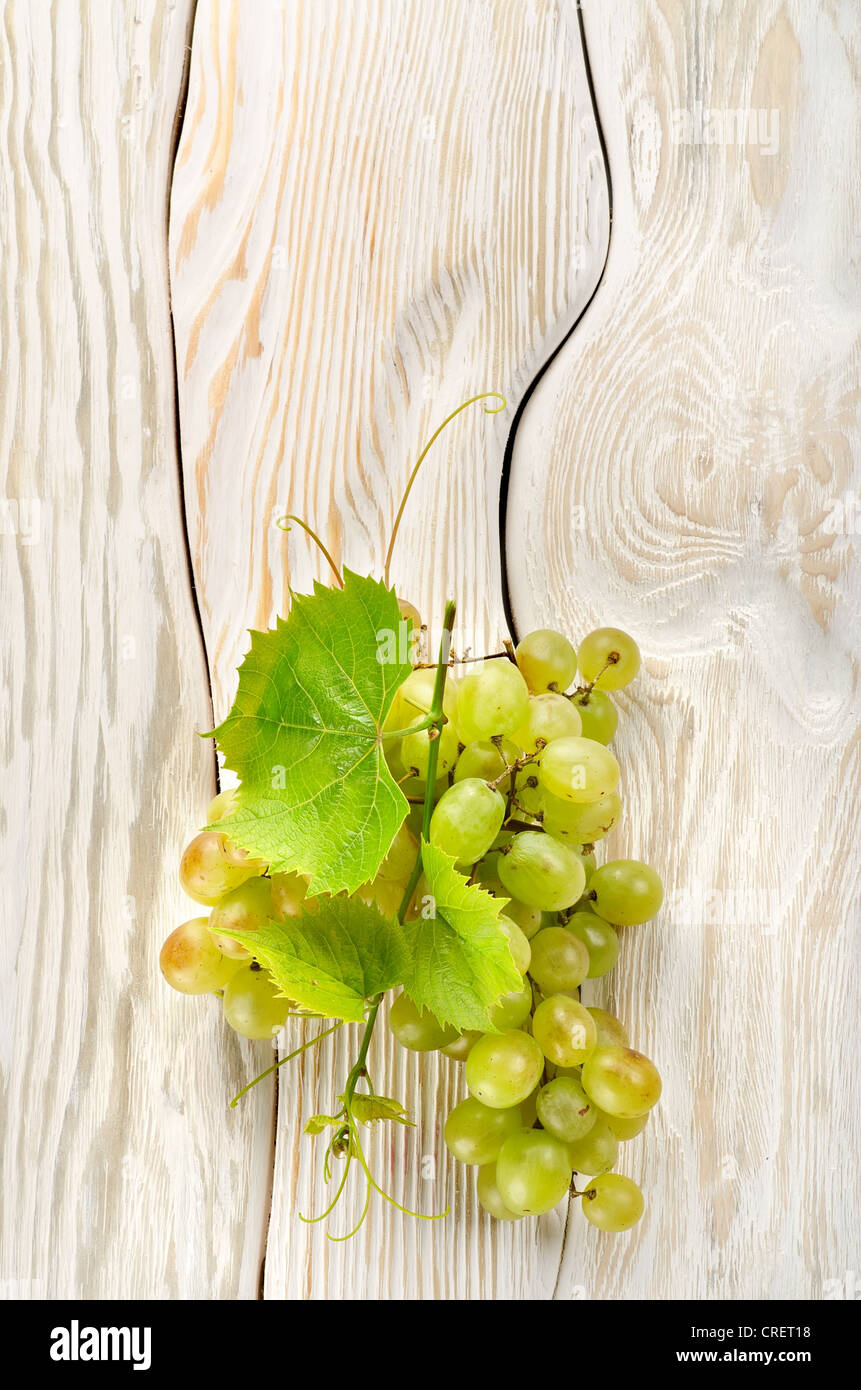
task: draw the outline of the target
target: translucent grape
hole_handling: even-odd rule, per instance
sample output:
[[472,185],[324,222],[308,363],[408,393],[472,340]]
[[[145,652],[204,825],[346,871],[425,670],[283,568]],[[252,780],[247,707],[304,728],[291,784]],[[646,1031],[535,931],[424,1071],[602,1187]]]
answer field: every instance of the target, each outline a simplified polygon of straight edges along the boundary
[[485,1165],[495,1161],[505,1140],[522,1127],[521,1112],[519,1106],[508,1109],[490,1108],[471,1096],[457,1104],[447,1118],[444,1130],[445,1143],[452,1155],[462,1163],[470,1165]]
[[532,1006],[532,991],[527,982],[522,989],[502,996],[498,1003],[491,1009],[491,1018],[495,1027],[502,1031],[506,1031],[519,1028],[529,1016]]
[[512,765],[520,755],[518,746],[509,739],[501,739],[501,748],[489,740],[473,742],[466,746],[458,759],[454,774],[455,783],[468,778],[477,778],[487,781],[493,781],[505,772],[506,767]]
[[[531,940],[542,927],[544,923],[544,915],[541,910],[511,899],[502,910],[504,915],[509,917],[520,928],[527,940]],[[504,894],[504,886],[497,880]]]
[[605,745],[611,742],[616,732],[618,724],[618,713],[610,697],[598,689],[575,696],[573,701],[581,717],[583,736]]
[[159,961],[161,970],[168,984],[177,991],[186,994],[204,994],[223,988],[237,968],[236,960],[223,955],[209,932],[209,921],[205,916],[184,922],[168,936],[161,949]]
[[594,1125],[598,1116],[598,1112],[575,1077],[558,1076],[539,1090],[536,1103],[538,1118],[545,1129],[561,1141],[568,1143],[582,1138]]
[[[401,741],[401,758],[406,772],[412,769],[420,778],[425,779],[428,771],[431,743],[430,730],[424,730],[405,736]],[[436,741],[438,745],[437,778],[451,770],[457,761],[460,744],[455,726],[451,723],[446,723]]]
[[595,1022],[585,1007],[566,994],[556,994],[544,1000],[535,1010],[532,1021],[533,1038],[547,1059],[561,1067],[573,1067],[585,1062],[596,1046],[597,1032]]
[[445,1045],[439,1050],[448,1057],[459,1062],[465,1062],[476,1041],[484,1035],[476,1031],[467,1031],[458,1035],[452,1042]]
[[280,997],[268,972],[258,967],[253,963],[239,967],[225,986],[223,998],[224,1015],[227,1022],[237,1033],[249,1039],[260,1040],[271,1038],[280,1031],[286,1021],[290,1008],[290,1001]]
[[496,1164],[492,1163],[479,1168],[477,1176],[477,1194],[479,1202],[483,1209],[496,1219],[506,1221],[515,1221],[521,1219],[519,1214],[509,1211],[502,1198],[496,1182]]
[[[544,809],[545,793],[539,779],[537,765],[531,762],[522,768],[515,774],[515,786],[516,810],[522,817],[537,818],[541,816]],[[509,788],[507,782],[501,785],[506,794]]]
[[608,973],[615,966],[619,953],[619,939],[613,927],[591,912],[576,912],[566,921],[566,930],[578,938],[587,948],[589,959],[588,978],[598,978]]
[[639,670],[641,659],[639,650],[633,639],[621,630],[613,628],[599,628],[588,634],[581,643],[577,653],[578,668],[587,683],[594,683],[604,691],[621,689],[631,682]]
[[535,752],[540,739],[547,743],[558,738],[568,736],[579,736],[582,728],[581,718],[573,703],[564,695],[549,692],[530,696],[525,719],[512,734],[513,740],[526,752]]
[[507,849],[499,854],[498,867],[499,877],[507,890],[516,899],[544,911],[558,911],[573,904],[581,895],[585,886],[585,871],[577,854],[569,847],[540,832],[524,831],[514,836]]
[[547,629],[535,631],[524,637],[518,645],[515,652],[517,663],[531,691],[541,693],[553,687],[560,692],[566,690],[573,681],[577,670],[577,655],[572,645],[562,634]]
[[237,809],[238,801],[238,788],[234,787],[220,791],[211,801],[206,812],[206,825],[213,825],[223,818],[231,814]]
[[600,1117],[596,1117],[595,1121],[587,1133],[582,1137],[567,1146],[568,1158],[574,1171],[591,1175],[604,1173],[614,1166],[618,1158],[618,1141],[608,1125]]
[[598,1007],[589,1007],[589,1012],[595,1021],[597,1030],[597,1047],[617,1045],[625,1047],[629,1046],[629,1037],[626,1030],[620,1020],[610,1013]]
[[662,1087],[659,1073],[653,1062],[640,1052],[623,1046],[611,1045],[596,1048],[583,1066],[582,1080],[585,1091],[601,1110],[621,1118],[635,1118],[648,1112],[659,1100]]
[[505,1206],[510,1210],[523,1215],[541,1215],[551,1210],[567,1195],[570,1186],[571,1170],[566,1146],[546,1131],[524,1129],[505,1139],[496,1162],[496,1184]]
[[471,1094],[492,1108],[504,1109],[518,1105],[528,1097],[539,1081],[544,1065],[544,1059],[540,1048],[532,1037],[520,1030],[512,1030],[501,1033],[484,1035],[473,1047],[466,1061],[466,1081]]
[[505,801],[498,791],[490,789],[481,779],[467,779],[455,783],[444,792],[437,803],[431,819],[430,842],[451,856],[461,865],[474,864],[486,854],[500,829],[505,815]]
[[521,975],[525,975],[530,966],[531,954],[531,947],[529,941],[523,932],[512,919],[504,914],[500,914],[499,927],[508,940],[509,948],[515,965]]
[[372,881],[361,886],[356,891],[356,896],[363,902],[369,905],[375,905],[387,916],[395,915],[398,911],[403,898],[406,887],[406,880],[398,881],[379,876]]
[[391,1004],[388,1021],[390,1030],[400,1044],[407,1049],[417,1051],[430,1051],[439,1049],[454,1042],[458,1036],[457,1030],[449,1025],[443,1025],[427,1010],[419,1010],[411,998],[405,993],[401,993]]
[[274,919],[282,921],[300,916],[303,910],[308,910],[316,901],[307,897],[308,880],[305,876],[295,873],[273,873],[270,882],[270,890]]
[[414,629],[420,629],[422,625],[420,613],[416,607],[406,599],[398,598],[398,605],[402,618],[411,622]]
[[596,843],[609,834],[619,820],[622,804],[619,792],[615,790],[591,803],[578,803],[560,799],[545,791],[543,801],[543,826],[547,832],[564,841],[577,845]]
[[540,1091],[540,1086],[536,1086],[527,1098],[521,1103],[520,1107],[523,1119],[523,1127],[528,1129],[533,1127],[536,1123],[538,1118],[537,1111],[537,1098]]
[[547,792],[563,800],[579,803],[589,803],[598,801],[616,789],[619,779],[619,766],[613,754],[604,746],[586,738],[565,737],[553,741],[540,753],[539,780]]
[[218,832],[202,832],[194,837],[184,850],[180,865],[180,882],[185,892],[196,901],[204,905],[213,906],[227,893],[258,872],[256,868],[229,862],[224,853],[226,838]]
[[620,1174],[606,1173],[593,1179],[586,1189],[582,1200],[583,1212],[592,1225],[609,1232],[619,1232],[629,1229],[639,1221],[644,1209],[644,1201],[641,1189],[630,1179]]
[[542,928],[531,941],[532,955],[529,973],[543,994],[550,995],[569,992],[578,988],[587,975],[590,961],[588,947],[579,939],[565,928],[556,926]]
[[419,841],[404,822],[398,829],[390,847],[378,870],[378,877],[404,883],[409,878],[415,865],[418,853]]
[[622,859],[608,862],[596,871],[589,884],[590,898],[595,912],[604,919],[617,925],[626,926],[642,924],[657,915],[663,900],[663,886],[657,873],[649,866],[639,861]]
[[526,714],[529,692],[525,681],[516,666],[508,660],[489,660],[460,680],[458,695],[458,726],[464,743],[487,740],[497,735],[509,735],[519,726]]
[[222,898],[212,912],[209,923],[217,947],[224,955],[237,959],[247,959],[251,954],[243,944],[221,933],[228,930],[243,930],[254,931],[264,926],[274,916],[269,879],[256,877],[248,880]]
[[626,1141],[635,1137],[643,1131],[648,1122],[650,1111],[638,1117],[627,1118],[611,1115],[596,1108],[596,1112],[599,1118],[603,1119],[619,1141]]

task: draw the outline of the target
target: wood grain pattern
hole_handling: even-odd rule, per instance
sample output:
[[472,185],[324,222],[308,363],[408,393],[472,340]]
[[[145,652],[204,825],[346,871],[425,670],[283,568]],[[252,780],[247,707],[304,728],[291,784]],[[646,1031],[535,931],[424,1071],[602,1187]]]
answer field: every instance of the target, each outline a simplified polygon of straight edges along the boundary
[[[317,526],[341,563],[379,573],[399,496],[423,441],[452,408],[481,389],[500,389],[514,402],[585,304],[598,279],[608,239],[608,202],[574,7],[555,1],[413,4],[374,0],[352,5],[289,3],[258,6],[203,0],[196,14],[188,103],[171,203],[172,290],[178,355],[182,447],[194,563],[218,715],[226,712],[249,625],[265,626],[286,606],[287,585],[303,590],[320,571],[306,540],[272,529],[279,511],[297,511]],[[323,1187],[311,1144],[300,1137],[301,1117],[329,1105],[333,1080],[348,1071],[346,1036],[280,1075],[278,1138],[265,1285],[269,1297],[491,1297],[550,1295],[555,1277],[563,1222],[553,1217],[537,1234],[492,1233],[475,1211],[471,1180],[445,1161],[440,1126],[462,1079],[454,1068],[395,1054],[382,1030],[371,1056],[376,1086],[408,1099],[420,1120],[418,1132],[373,1144],[375,1169],[400,1199],[426,1213],[452,1203],[456,1217],[445,1223],[415,1222],[378,1204],[363,1234],[345,1248],[296,1217],[322,1207]],[[491,651],[503,630],[496,517],[501,458],[510,416],[485,416],[479,408],[449,431],[412,497],[391,574],[426,615],[439,614],[450,591],[460,598],[460,644]]]
[[208,682],[188,579],[176,450],[173,357],[168,308],[166,221],[174,126],[191,18],[191,3],[21,4],[10,0],[0,15],[0,372],[3,521],[0,556],[3,669],[0,1039],[2,1178],[0,1293],[7,1297],[256,1297],[269,1181],[272,1093],[258,1095],[241,1115],[227,1113],[226,1099],[248,1069],[251,1052],[227,1038],[215,1008],[171,995],[157,972],[160,939],[190,911],[176,881],[176,862],[190,821],[202,816],[215,778],[211,755],[192,735],[211,720]]
[[[858,1187],[852,1176],[859,1144],[858,1019],[858,634],[861,578],[851,497],[858,498],[859,305],[855,240],[860,204],[857,17],[845,6],[713,1],[699,4],[586,6],[587,40],[614,180],[613,232],[606,275],[582,325],[538,388],[520,426],[514,458],[509,541],[521,560],[512,573],[513,607],[522,630],[547,620],[580,633],[599,622],[617,623],[642,638],[647,670],[624,706],[619,739],[628,812],[613,849],[644,856],[666,874],[671,901],[653,927],[625,933],[620,967],[594,998],[612,1001],[665,1075],[665,1094],[650,1132],[630,1146],[629,1171],[644,1182],[651,1206],[637,1240],[593,1239],[572,1223],[556,1294],[566,1298],[576,1284],[601,1297],[830,1297],[858,1265]],[[711,134],[758,111],[755,142],[695,143],[698,107]]]

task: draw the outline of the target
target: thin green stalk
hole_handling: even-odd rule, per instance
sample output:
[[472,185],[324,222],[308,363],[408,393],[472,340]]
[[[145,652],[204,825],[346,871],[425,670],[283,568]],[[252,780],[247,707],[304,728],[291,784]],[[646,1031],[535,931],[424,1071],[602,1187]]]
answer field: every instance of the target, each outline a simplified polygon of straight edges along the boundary
[[242,1097],[261,1081],[274,1072],[283,1065],[319,1042],[342,1026],[345,1020],[339,1020],[334,1024],[313,1038],[308,1040],[296,1049],[259,1074],[240,1091],[229,1103],[231,1108],[235,1108]]

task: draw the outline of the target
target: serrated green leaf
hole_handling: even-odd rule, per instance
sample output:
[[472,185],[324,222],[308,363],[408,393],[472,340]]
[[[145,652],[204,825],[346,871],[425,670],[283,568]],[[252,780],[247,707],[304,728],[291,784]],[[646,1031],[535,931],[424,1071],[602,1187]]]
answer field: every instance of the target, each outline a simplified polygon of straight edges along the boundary
[[402,1104],[393,1098],[355,1092],[351,1104],[352,1114],[357,1121],[369,1127],[379,1121],[391,1121],[407,1126],[415,1127]]
[[395,917],[385,917],[378,909],[351,897],[322,898],[316,908],[284,923],[271,922],[255,931],[226,931],[222,933],[241,942],[269,972],[284,996],[322,1015],[357,1022],[362,1021],[367,1000],[402,983],[409,961],[406,931]]
[[497,899],[468,881],[454,868],[455,860],[425,840],[422,845],[423,866],[433,913],[408,924],[412,959],[404,987],[418,1007],[428,1009],[438,1020],[464,1030],[495,1031],[489,1014],[502,995],[522,988],[522,980],[512,958],[506,936],[500,926],[500,914],[506,900]]
[[304,1127],[304,1133],[311,1135],[318,1135],[324,1131],[327,1127],[338,1127],[342,1122],[341,1118],[321,1114],[310,1116]]
[[377,581],[345,570],[343,591],[315,584],[313,595],[293,595],[289,617],[267,633],[251,632],[252,646],[240,668],[238,692],[229,715],[213,733],[227,765],[241,778],[237,809],[217,825],[243,848],[269,862],[274,871],[297,871],[310,876],[312,893],[350,891],[374,877],[409,807],[385,763],[380,732],[396,691],[411,670],[410,664],[377,657],[397,655],[382,646],[377,633],[399,633],[401,617],[394,591]]

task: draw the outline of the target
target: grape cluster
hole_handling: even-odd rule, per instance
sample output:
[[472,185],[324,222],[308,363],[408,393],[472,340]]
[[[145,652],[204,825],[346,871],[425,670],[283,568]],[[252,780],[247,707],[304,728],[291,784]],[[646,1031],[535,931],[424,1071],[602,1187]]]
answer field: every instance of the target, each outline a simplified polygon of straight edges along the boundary
[[[516,648],[515,662],[491,658],[457,681],[448,682],[430,838],[486,891],[509,900],[502,911],[511,952],[524,984],[499,1002],[491,1019],[497,1032],[457,1034],[402,993],[392,1004],[388,1026],[401,1045],[416,1051],[437,1050],[464,1064],[469,1096],[453,1108],[445,1124],[445,1143],[455,1159],[476,1167],[480,1205],[500,1221],[544,1214],[567,1197],[576,1173],[591,1178],[579,1195],[588,1221],[606,1231],[624,1231],[638,1222],[645,1204],[637,1184],[615,1171],[619,1145],[642,1131],[662,1089],[658,1070],[646,1056],[632,1049],[622,1023],[611,1014],[580,1002],[582,982],[605,975],[619,958],[618,928],[647,922],[660,908],[664,891],[656,871],[636,860],[614,860],[597,867],[595,845],[609,834],[621,815],[618,762],[607,746],[616,730],[618,713],[607,692],[626,687],[640,668],[639,650],[629,635],[606,627],[589,634],[576,651],[563,635],[545,629],[528,635]],[[418,830],[431,734],[423,730],[403,739],[387,753],[393,773],[416,802],[402,835]],[[388,721],[392,730],[410,725],[430,708],[432,671],[415,670],[400,688]],[[423,886],[420,882],[412,912],[420,911]],[[376,897],[385,887],[379,879],[368,890]],[[583,684],[570,692],[579,670]]]

